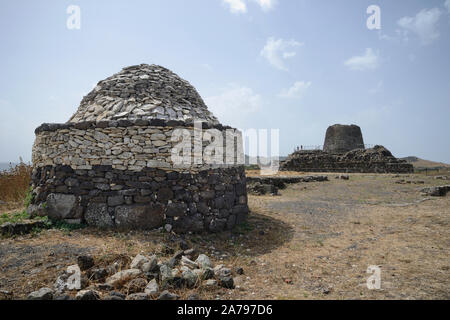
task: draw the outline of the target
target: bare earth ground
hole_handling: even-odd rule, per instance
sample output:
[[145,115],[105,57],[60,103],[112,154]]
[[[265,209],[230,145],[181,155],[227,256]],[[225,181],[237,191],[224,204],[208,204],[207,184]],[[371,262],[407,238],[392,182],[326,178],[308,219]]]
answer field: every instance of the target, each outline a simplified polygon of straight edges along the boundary
[[[233,231],[214,235],[186,235],[185,239],[202,253],[210,254],[214,263],[244,268],[245,274],[235,278],[236,290],[217,289],[209,291],[201,287],[193,290],[205,299],[450,299],[450,197],[436,198],[424,198],[418,190],[426,186],[446,184],[445,182],[421,175],[398,176],[388,175],[350,174],[350,181],[333,179],[337,174],[328,174],[330,181],[290,185],[280,196],[248,197],[252,212],[247,223]],[[51,286],[60,272],[66,267],[75,263],[78,254],[92,253],[100,263],[108,263],[121,254],[130,254],[159,252],[162,241],[170,242],[174,237],[157,232],[143,232],[121,233],[87,228],[75,231],[45,230],[41,233],[0,240],[0,300],[4,298],[1,291],[10,291],[13,298],[24,298],[27,294],[44,286]],[[369,265],[381,266],[381,290],[369,290],[366,285]],[[395,184],[400,179],[416,181],[421,180],[426,184]],[[179,292],[185,298],[189,292]]]

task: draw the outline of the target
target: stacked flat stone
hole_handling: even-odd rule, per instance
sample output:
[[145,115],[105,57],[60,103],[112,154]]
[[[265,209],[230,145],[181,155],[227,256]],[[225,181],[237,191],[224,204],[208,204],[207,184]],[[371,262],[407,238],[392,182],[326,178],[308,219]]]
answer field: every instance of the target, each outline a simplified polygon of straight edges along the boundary
[[395,158],[390,151],[382,146],[375,146],[374,148],[368,149],[357,149],[344,153],[332,153],[320,150],[301,150],[289,155],[287,159],[280,164],[280,171],[316,172],[366,173],[410,173],[414,172],[413,166],[405,161]]
[[365,149],[362,132],[359,126],[355,125],[345,125],[335,124],[337,125],[330,126],[327,130],[323,150],[330,153],[343,153],[357,149]]
[[[230,136],[239,140],[241,136],[238,130],[220,124],[210,112],[197,92],[190,84],[165,68],[157,66],[141,65],[125,68],[119,73],[99,83],[97,87],[83,99],[78,110],[66,124],[43,124],[35,130],[36,138],[33,148],[32,203],[28,209],[30,215],[46,215],[55,220],[63,220],[70,223],[84,222],[92,226],[103,228],[134,229],[153,229],[170,224],[176,232],[216,232],[232,228],[244,220],[248,212],[245,170],[239,159],[243,158],[242,144],[236,143],[232,149],[234,156],[231,163],[224,153],[223,163],[196,162],[194,157],[210,152],[209,145],[203,138],[198,151],[198,130],[203,136],[209,128],[222,134],[224,146],[229,150],[228,141]],[[174,139],[173,132],[178,129],[188,131],[192,140],[191,151],[192,161],[184,166],[172,162],[172,152],[181,139]],[[195,132],[193,123],[198,121],[203,123]]]
[[124,119],[131,120],[141,119],[148,120],[154,119],[187,121],[192,120],[203,121],[213,125],[219,124],[218,120],[211,113],[194,87],[174,73],[162,66],[142,64],[141,65],[126,67],[120,72],[98,83],[96,87],[82,100],[79,108],[68,122],[74,122],[116,120]]

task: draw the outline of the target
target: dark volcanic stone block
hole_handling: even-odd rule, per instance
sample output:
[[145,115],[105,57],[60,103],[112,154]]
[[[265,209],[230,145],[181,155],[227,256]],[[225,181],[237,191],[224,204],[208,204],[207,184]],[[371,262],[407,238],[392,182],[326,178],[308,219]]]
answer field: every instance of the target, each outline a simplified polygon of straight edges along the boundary
[[115,211],[115,220],[116,226],[120,229],[131,229],[150,230],[162,226],[164,221],[164,210],[162,205],[158,204],[150,204],[148,205],[138,205],[122,206],[118,206]]

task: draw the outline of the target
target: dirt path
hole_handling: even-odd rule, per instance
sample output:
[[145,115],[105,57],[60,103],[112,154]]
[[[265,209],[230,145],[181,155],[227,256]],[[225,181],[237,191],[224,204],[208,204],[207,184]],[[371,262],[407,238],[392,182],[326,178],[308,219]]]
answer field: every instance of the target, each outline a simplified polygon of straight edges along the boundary
[[[450,197],[426,199],[417,191],[425,186],[439,184],[435,180],[421,176],[411,176],[410,180],[425,180],[425,185],[407,184],[395,184],[400,179],[390,175],[350,175],[350,181],[337,180],[330,174],[330,182],[304,183],[291,185],[277,197],[250,197],[249,202],[252,212],[247,223],[233,231],[214,235],[186,235],[185,239],[202,252],[208,253],[216,264],[222,263],[228,266],[243,267],[245,274],[235,278],[237,286],[235,290],[218,289],[213,291],[199,291],[201,298],[209,299],[450,299],[450,233],[448,224],[450,219]],[[42,286],[51,286],[59,272],[76,261],[76,255],[88,252],[100,258],[115,254],[130,254],[158,252],[163,241],[176,245],[177,238],[155,232],[133,232],[129,233],[105,232],[87,228],[70,232],[47,230],[38,234],[0,240],[0,290],[10,291],[16,298],[24,297],[30,292]],[[366,271],[371,264],[381,267],[381,290],[369,290],[365,284],[369,275]]]

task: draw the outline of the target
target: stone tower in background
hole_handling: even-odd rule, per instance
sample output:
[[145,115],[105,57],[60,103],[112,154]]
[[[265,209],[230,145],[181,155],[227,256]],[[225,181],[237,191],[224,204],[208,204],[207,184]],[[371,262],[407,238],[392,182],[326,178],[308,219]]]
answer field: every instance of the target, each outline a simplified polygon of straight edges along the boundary
[[356,149],[364,149],[364,143],[361,130],[359,126],[353,125],[343,125],[338,124],[331,126],[327,129],[323,151],[331,153],[342,153],[350,151]]

